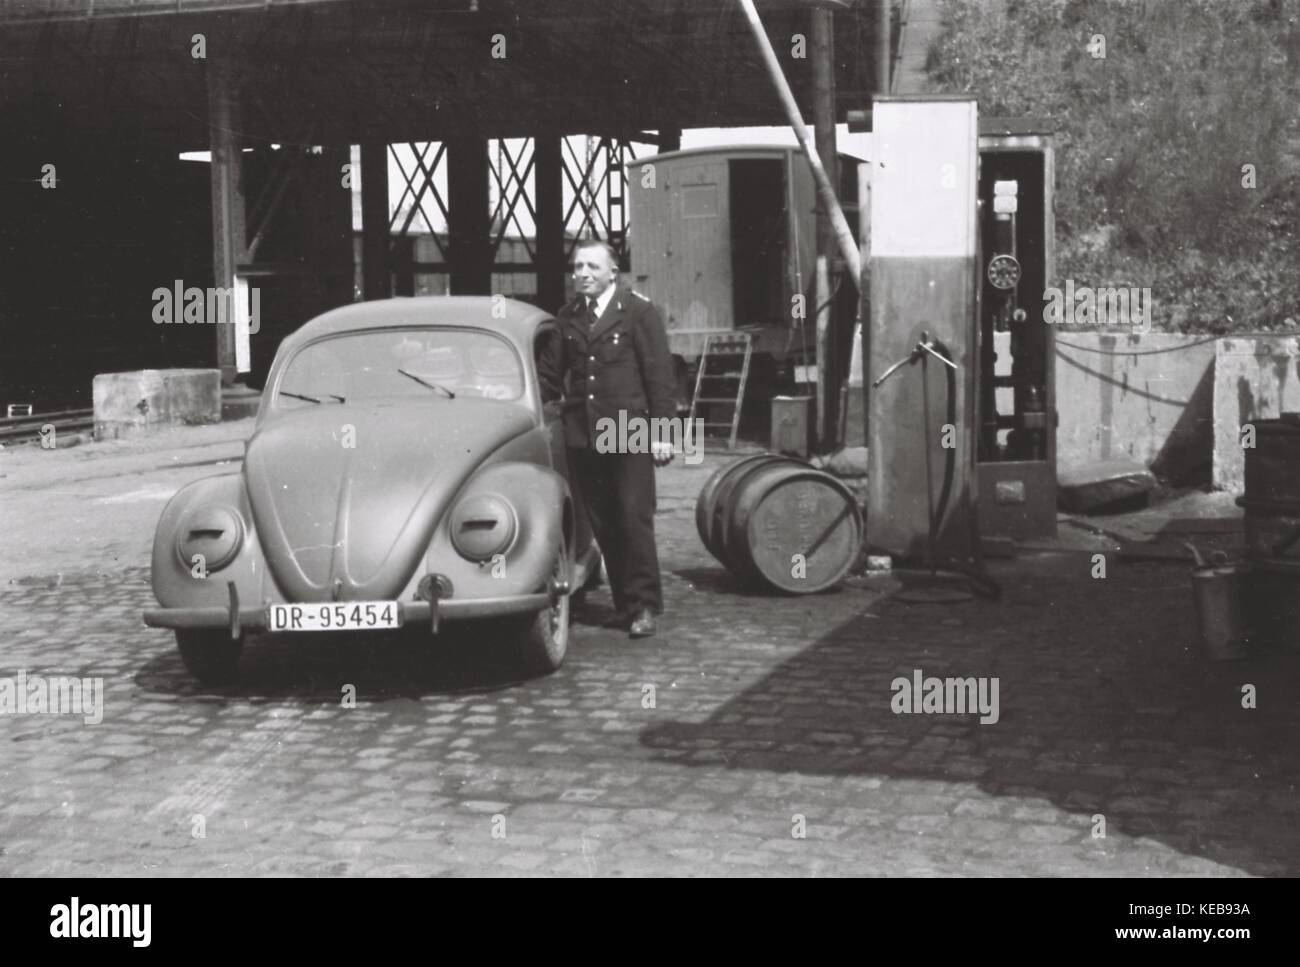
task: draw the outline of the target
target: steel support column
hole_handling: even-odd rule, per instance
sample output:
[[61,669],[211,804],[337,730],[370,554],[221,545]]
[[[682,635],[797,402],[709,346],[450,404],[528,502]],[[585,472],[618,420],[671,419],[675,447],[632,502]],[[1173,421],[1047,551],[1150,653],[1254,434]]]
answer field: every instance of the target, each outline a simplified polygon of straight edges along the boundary
[[563,190],[563,160],[560,136],[538,136],[534,143],[534,185],[537,218],[536,223],[537,250],[536,255],[538,305],[553,313],[563,304],[566,295],[565,276],[567,270],[564,231]]
[[[837,144],[835,126],[835,82],[832,60],[833,56],[832,11],[816,8],[811,12],[812,24],[812,41],[813,119],[816,148],[830,182],[839,193]],[[825,256],[833,263],[838,254],[836,239],[828,208],[819,202],[816,220],[818,253]]]
[[363,295],[368,300],[387,298],[392,295],[390,260],[388,177],[388,146],[382,142],[368,142],[361,145],[362,247]]
[[322,223],[322,252],[326,275],[323,285],[325,298],[330,308],[354,302],[354,263],[352,227],[352,197],[350,189],[342,187],[341,172],[350,159],[349,146],[324,147],[325,162],[320,173],[322,198],[325,203],[320,214]]
[[492,256],[490,240],[489,189],[489,161],[487,140],[479,138],[463,138],[448,142],[448,211],[450,286],[452,294],[487,295],[491,290]]
[[[246,257],[245,208],[242,180],[242,155],[237,133],[240,129],[239,92],[229,60],[215,59],[208,63],[207,77],[209,144],[211,154],[210,177],[213,244],[213,285],[219,288],[233,288],[237,266]],[[237,377],[235,331],[234,325],[214,326],[216,341],[216,359],[224,385],[232,385]]]
[[[833,15],[830,10],[815,9],[811,12],[812,70],[812,106],[816,149],[831,184],[838,194],[839,189],[837,144],[835,126],[835,84],[833,58]],[[816,299],[829,315],[825,332],[824,365],[819,375],[818,389],[821,400],[822,423],[817,427],[817,438],[823,446],[839,439],[839,388],[846,374],[844,343],[840,330],[842,321],[831,308],[833,285],[825,288],[818,287]],[[833,269],[840,251],[829,208],[820,198],[816,213],[817,254],[826,257],[830,280],[840,275]]]
[[882,95],[891,93],[891,0],[877,0],[876,13],[876,88],[878,93]]

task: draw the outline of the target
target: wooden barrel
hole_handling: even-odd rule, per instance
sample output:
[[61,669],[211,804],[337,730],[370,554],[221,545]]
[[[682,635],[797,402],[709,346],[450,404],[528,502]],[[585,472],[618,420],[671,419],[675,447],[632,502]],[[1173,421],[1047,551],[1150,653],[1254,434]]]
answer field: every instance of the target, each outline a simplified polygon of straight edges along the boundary
[[1276,419],[1254,421],[1255,446],[1245,450],[1245,495],[1237,501],[1245,510],[1244,525],[1247,550],[1250,557],[1259,560],[1281,560],[1300,563],[1300,414],[1290,413]]
[[724,558],[722,550],[722,535],[725,528],[725,514],[733,491],[744,478],[768,465],[785,463],[808,467],[807,461],[772,453],[762,453],[745,457],[720,468],[711,475],[702,488],[697,498],[696,509],[696,519],[697,531],[705,547],[722,563],[730,568],[731,564]]
[[723,469],[708,482],[697,500],[697,528],[706,547],[721,563],[738,576],[787,593],[813,593],[833,586],[846,575],[861,550],[863,531],[861,512],[851,491],[833,476],[814,469],[804,461],[765,453],[739,461]]

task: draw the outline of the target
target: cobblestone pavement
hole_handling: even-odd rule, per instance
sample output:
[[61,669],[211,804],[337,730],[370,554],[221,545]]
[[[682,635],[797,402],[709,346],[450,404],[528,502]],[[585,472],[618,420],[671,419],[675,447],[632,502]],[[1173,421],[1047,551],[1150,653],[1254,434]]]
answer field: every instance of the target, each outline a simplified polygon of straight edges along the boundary
[[[999,565],[1007,594],[998,602],[910,606],[890,596],[894,581],[855,579],[837,593],[779,599],[745,591],[705,553],[694,533],[692,500],[717,458],[696,469],[676,465],[661,474],[660,540],[668,613],[658,638],[638,643],[598,625],[608,612],[607,592],[595,592],[563,668],[553,676],[525,682],[473,631],[435,650],[417,636],[256,638],[245,651],[239,685],[206,690],[187,678],[167,633],[143,628],[138,613],[152,602],[143,560],[113,573],[30,582],[0,590],[0,674],[103,676],[106,690],[103,721],[92,726],[73,716],[0,714],[0,875],[638,875],[1268,875],[1300,873],[1298,772],[1300,651],[1267,653],[1237,664],[1207,663],[1191,648],[1193,621],[1185,568],[1154,564],[1113,567],[1106,580],[1092,580],[1086,556],[1043,556]],[[894,714],[891,681],[923,675],[997,677],[1001,717],[983,726],[976,715]],[[1257,689],[1257,708],[1241,707],[1246,683]],[[340,702],[346,685],[356,688],[355,709]]]

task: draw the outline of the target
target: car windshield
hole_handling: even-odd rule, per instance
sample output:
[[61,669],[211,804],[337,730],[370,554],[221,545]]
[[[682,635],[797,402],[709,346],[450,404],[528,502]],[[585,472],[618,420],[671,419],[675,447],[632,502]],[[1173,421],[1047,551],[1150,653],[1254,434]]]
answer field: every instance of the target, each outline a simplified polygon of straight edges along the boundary
[[462,396],[514,401],[523,395],[524,376],[518,356],[507,340],[483,330],[429,329],[376,330],[341,334],[307,345],[291,359],[278,385],[276,405],[298,408],[385,397],[423,397],[445,399]]

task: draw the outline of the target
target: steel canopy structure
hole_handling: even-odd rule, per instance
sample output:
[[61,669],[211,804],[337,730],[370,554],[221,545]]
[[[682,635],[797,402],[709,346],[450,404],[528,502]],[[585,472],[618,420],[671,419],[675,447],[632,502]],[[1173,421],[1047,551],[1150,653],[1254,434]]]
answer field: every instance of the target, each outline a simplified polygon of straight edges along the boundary
[[[354,299],[350,193],[338,189],[352,146],[361,146],[362,292],[368,299],[403,290],[388,184],[387,145],[438,141],[446,196],[432,192],[447,217],[446,270],[453,293],[487,294],[502,252],[490,202],[492,180],[510,205],[526,205],[536,229],[528,263],[511,271],[536,271],[536,302],[551,310],[565,297],[566,191],[586,174],[562,151],[566,135],[594,135],[620,178],[633,141],[671,151],[684,128],[784,124],[787,118],[736,0],[113,0],[12,0],[0,7],[0,164],[7,213],[0,226],[0,337],[6,346],[0,379],[9,399],[38,398],[25,381],[35,361],[61,355],[74,379],[108,368],[217,363],[229,384],[237,375],[234,331],[153,327],[148,321],[148,292],[177,278],[222,288],[253,279],[268,290],[274,318],[263,327],[252,370],[273,351],[273,340],[318,312]],[[757,0],[763,23],[801,110],[810,119],[814,85],[812,23],[817,10],[834,12],[834,113],[839,121],[875,94],[878,0]],[[582,223],[621,246],[622,187],[612,183],[584,204],[603,208]],[[489,160],[489,140],[528,138],[528,161],[507,184]],[[433,170],[402,172],[411,193],[432,188]],[[177,161],[179,152],[210,150],[207,170]],[[40,183],[47,165],[58,169],[58,189]]]
[[[223,65],[236,79],[244,104],[241,139],[281,143],[309,116],[316,124],[315,144],[440,140],[455,136],[516,137],[550,133],[632,134],[660,129],[785,123],[740,8],[731,0],[369,0],[21,0],[0,8],[0,112],[53,111],[82,131],[109,131],[133,123],[174,144],[203,147],[207,140],[208,80],[214,66]],[[836,85],[841,105],[861,107],[873,93],[874,22],[866,4],[836,4]],[[810,104],[811,48],[795,39],[810,33],[809,0],[760,0],[759,8],[801,105]],[[194,57],[193,35],[204,35],[204,57]]]

